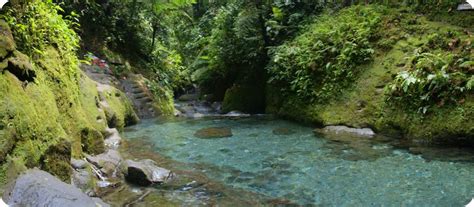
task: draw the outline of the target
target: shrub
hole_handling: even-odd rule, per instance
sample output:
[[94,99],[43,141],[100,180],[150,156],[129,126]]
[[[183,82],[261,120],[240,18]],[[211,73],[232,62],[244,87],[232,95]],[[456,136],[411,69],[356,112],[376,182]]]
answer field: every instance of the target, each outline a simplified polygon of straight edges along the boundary
[[392,100],[397,104],[399,104],[422,113],[427,113],[430,107],[434,105],[442,106],[446,104],[462,102],[465,95],[474,90],[473,85],[474,76],[472,72],[473,62],[469,57],[459,57],[450,53],[438,53],[436,54],[415,52],[415,54],[409,58],[408,70],[400,72],[395,78],[393,82],[387,86],[387,91],[389,95],[388,101]]
[[[46,0],[44,1],[34,1],[26,3],[19,3],[13,4],[13,8],[8,11],[5,17],[14,33],[14,35],[19,50],[36,60],[47,54],[45,51],[47,47],[54,46],[58,51],[68,69],[68,73],[73,74],[77,72],[76,68],[78,63],[76,52],[79,46],[80,37],[75,32],[73,28],[78,28],[77,16],[73,11],[70,16],[61,16],[63,11],[61,7],[53,3],[52,0]],[[20,10],[16,7],[22,7]]]
[[357,66],[367,62],[371,59],[374,52],[371,42],[376,39],[381,20],[380,7],[372,6],[356,6],[343,10],[337,15],[326,14],[321,16],[303,33],[293,40],[286,43],[271,50],[272,59],[267,69],[270,76],[269,82],[274,84],[281,85],[284,94],[295,93],[303,100],[307,100],[323,102],[334,96],[349,84],[358,75]]

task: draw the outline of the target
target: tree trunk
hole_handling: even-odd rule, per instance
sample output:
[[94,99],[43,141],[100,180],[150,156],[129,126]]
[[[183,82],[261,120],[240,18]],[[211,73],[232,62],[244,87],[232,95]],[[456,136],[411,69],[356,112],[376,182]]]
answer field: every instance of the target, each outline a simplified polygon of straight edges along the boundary
[[152,37],[152,43],[150,53],[151,54],[154,50],[156,40],[156,36],[158,28],[158,25],[157,24],[153,24],[152,28],[153,32]]

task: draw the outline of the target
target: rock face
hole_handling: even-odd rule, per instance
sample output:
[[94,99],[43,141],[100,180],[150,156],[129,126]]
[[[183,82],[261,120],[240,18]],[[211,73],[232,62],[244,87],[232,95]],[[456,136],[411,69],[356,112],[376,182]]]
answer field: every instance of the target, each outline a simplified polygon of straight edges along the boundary
[[346,134],[348,135],[364,137],[371,137],[375,136],[375,134],[372,129],[368,128],[352,128],[345,126],[327,126],[321,129],[315,129],[314,131],[318,133],[333,135],[342,135]]
[[68,184],[62,182],[50,174],[46,172],[36,169],[31,170],[28,170],[13,183],[10,188],[5,191],[3,198],[8,205],[13,206],[36,206],[65,207],[63,206],[72,207],[85,207],[110,206],[99,199],[89,197],[79,190]]
[[233,136],[231,129],[226,127],[208,127],[210,128],[206,128],[196,131],[196,133],[194,135],[199,138],[207,139],[218,138],[230,137]]
[[158,167],[154,161],[149,159],[138,161],[127,160],[125,163],[126,165],[126,173],[125,177],[127,181],[136,184],[143,186],[148,186],[154,184],[161,184],[166,182],[170,180],[175,177],[174,173],[166,169]]

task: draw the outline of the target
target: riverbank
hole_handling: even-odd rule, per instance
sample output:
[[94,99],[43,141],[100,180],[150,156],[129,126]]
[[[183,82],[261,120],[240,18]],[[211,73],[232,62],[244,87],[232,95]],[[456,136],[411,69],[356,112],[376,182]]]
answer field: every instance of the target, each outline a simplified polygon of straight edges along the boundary
[[[369,127],[379,133],[395,137],[401,137],[420,142],[446,144],[472,145],[474,138],[474,97],[467,82],[472,75],[472,66],[469,61],[474,57],[472,28],[462,27],[446,23],[430,21],[428,15],[414,14],[403,9],[386,10],[382,17],[381,30],[375,30],[382,38],[374,42],[372,46],[374,53],[365,57],[371,60],[363,64],[359,65],[353,69],[353,80],[325,101],[317,100],[311,102],[298,96],[295,92],[283,92],[279,84],[269,84],[267,88],[267,112],[277,114],[283,117],[320,126],[335,125],[345,125],[358,128]],[[298,38],[303,39],[312,31],[308,31],[282,49],[298,43]],[[452,11],[451,16],[464,15],[468,19],[469,13],[456,12]],[[465,66],[456,66],[454,61],[465,62]],[[411,82],[402,78],[403,74],[413,78]],[[457,93],[449,87],[458,88],[463,92]],[[297,57],[305,57],[306,53],[296,53]],[[439,77],[434,82],[430,82],[434,77]],[[299,48],[305,48],[304,41]],[[305,89],[310,94],[312,89]],[[396,16],[392,13],[399,10]],[[396,84],[404,84],[403,88]],[[296,58],[284,60],[292,61]],[[438,66],[429,65],[432,63]],[[446,69],[438,68],[442,66]],[[280,63],[284,65],[289,63]]]

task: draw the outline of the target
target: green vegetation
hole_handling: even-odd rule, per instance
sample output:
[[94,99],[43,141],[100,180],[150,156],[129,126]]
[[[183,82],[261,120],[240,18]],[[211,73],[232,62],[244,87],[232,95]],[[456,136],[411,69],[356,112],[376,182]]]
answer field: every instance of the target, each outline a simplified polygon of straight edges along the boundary
[[[467,94],[473,93],[474,75],[472,70],[474,66],[474,56],[472,53],[473,47],[472,42],[474,39],[471,35],[462,35],[449,32],[445,37],[436,33],[427,37],[428,41],[417,50],[408,59],[407,66],[408,70],[400,72],[395,78],[392,84],[388,86],[390,96],[388,101],[393,101],[420,111],[424,114],[434,105],[442,106],[446,104],[454,104],[464,102]],[[426,52],[419,51],[424,49]],[[435,53],[429,53],[434,51]]]
[[[7,23],[0,19],[0,29],[2,37],[1,51],[5,51],[1,58],[0,73],[0,128],[3,134],[1,144],[3,154],[0,158],[0,164],[9,171],[0,170],[0,177],[11,179],[25,167],[40,167],[67,181],[69,177],[69,162],[71,156],[77,157],[82,156],[83,149],[90,152],[88,142],[81,142],[81,132],[87,128],[100,134],[106,129],[105,115],[97,106],[98,95],[96,84],[83,75],[78,66],[79,62],[76,54],[79,44],[79,38],[72,28],[78,24],[73,24],[60,14],[61,8],[49,1],[33,1],[26,3],[12,4],[5,17]],[[126,114],[134,114],[130,104],[113,96],[111,100],[116,100],[117,104],[127,110],[112,108],[113,113],[120,115],[119,119],[122,123],[126,123]]]
[[341,10],[337,16],[326,14],[317,18],[317,22],[312,25],[303,33],[293,40],[286,43],[274,49],[271,63],[268,67],[269,81],[280,86],[283,92],[295,94],[300,98],[313,101],[324,102],[337,95],[354,80],[359,72],[356,67],[371,60],[374,50],[371,44],[378,36],[378,31],[381,27],[381,8],[370,6],[356,6],[345,10]]
[[203,0],[140,1],[136,0],[114,1],[32,0],[28,1],[13,1],[2,12],[0,23],[0,159],[0,184],[26,167],[40,167],[51,172],[64,180],[69,179],[68,160],[72,157],[80,157],[83,153],[98,154],[105,150],[103,145],[106,127],[123,128],[137,122],[138,118],[125,94],[118,89],[91,81],[79,68],[80,61],[78,56],[93,53],[109,62],[113,74],[120,79],[139,77],[138,82],[153,94],[154,106],[159,115],[170,116],[174,114],[174,98],[197,87],[202,99],[209,102],[223,102],[223,112],[236,110],[252,113],[272,113],[288,118],[320,125],[346,125],[356,127],[370,127],[381,133],[426,141],[456,141],[460,138],[472,141],[474,134],[474,63],[472,13],[454,11],[458,1],[440,1],[436,4],[408,3],[376,3],[372,1],[335,1],[330,2],[289,0],[260,1],[240,0],[211,1]]
[[[413,15],[410,10],[404,8],[397,10],[390,10],[383,16],[380,27],[380,38],[374,42],[375,53],[371,62],[356,66],[359,75],[352,79],[345,88],[331,98],[321,102],[310,102],[302,99],[293,92],[286,95],[276,92],[278,85],[270,85],[267,94],[268,111],[297,120],[325,125],[347,125],[355,127],[371,127],[382,133],[397,136],[402,136],[427,141],[456,142],[457,138],[463,139],[473,136],[472,88],[470,81],[472,77],[472,67],[470,63],[472,59],[472,35],[461,28],[428,21],[425,17]],[[307,70],[312,68],[307,66]]]

